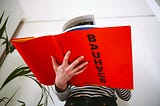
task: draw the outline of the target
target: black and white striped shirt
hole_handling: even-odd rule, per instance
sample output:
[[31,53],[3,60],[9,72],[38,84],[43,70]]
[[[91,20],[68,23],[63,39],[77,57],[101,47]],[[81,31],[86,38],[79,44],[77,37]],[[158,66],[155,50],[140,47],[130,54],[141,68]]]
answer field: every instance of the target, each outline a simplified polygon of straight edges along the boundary
[[126,89],[116,89],[110,88],[103,86],[86,86],[80,87],[70,86],[63,92],[57,92],[56,90],[56,93],[58,97],[61,101],[63,101],[71,97],[83,97],[81,96],[90,97],[99,97],[108,96],[114,99],[115,100],[117,99],[116,94],[116,92],[118,96],[123,100],[128,101],[130,99],[131,95],[131,91]]

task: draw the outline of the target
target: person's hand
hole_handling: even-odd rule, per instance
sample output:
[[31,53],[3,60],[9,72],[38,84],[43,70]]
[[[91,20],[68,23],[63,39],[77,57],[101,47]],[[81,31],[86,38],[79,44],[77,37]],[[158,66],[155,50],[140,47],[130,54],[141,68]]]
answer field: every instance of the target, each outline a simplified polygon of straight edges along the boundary
[[69,65],[69,58],[71,54],[71,51],[68,51],[65,55],[63,61],[61,65],[57,64],[56,59],[52,56],[51,55],[53,66],[54,71],[55,69],[56,76],[55,80],[55,84],[59,89],[64,90],[67,88],[67,84],[70,79],[75,76],[82,73],[87,67],[88,62],[84,62],[80,64],[81,61],[83,60],[84,56],[81,56],[79,57],[71,63]]

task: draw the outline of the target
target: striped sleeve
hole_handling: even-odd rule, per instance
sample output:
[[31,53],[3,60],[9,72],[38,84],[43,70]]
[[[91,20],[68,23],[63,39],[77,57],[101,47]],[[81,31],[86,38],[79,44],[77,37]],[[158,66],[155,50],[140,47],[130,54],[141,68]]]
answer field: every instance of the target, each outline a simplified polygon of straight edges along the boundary
[[68,86],[66,90],[62,92],[58,92],[58,89],[57,91],[56,86],[54,86],[55,90],[55,93],[60,101],[64,101],[68,98],[70,90],[70,86]]
[[117,94],[122,100],[129,101],[131,97],[131,91],[127,89],[116,89],[116,92]]

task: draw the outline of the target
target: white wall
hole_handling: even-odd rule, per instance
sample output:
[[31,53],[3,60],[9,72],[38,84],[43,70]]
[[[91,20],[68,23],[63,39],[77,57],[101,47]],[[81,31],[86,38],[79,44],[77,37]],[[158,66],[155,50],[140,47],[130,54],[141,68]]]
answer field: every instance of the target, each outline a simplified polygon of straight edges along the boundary
[[[131,25],[132,31],[133,60],[134,78],[134,89],[132,92],[132,97],[130,101],[126,103],[118,99],[119,106],[160,106],[160,100],[159,102],[160,94],[160,55],[160,51],[159,47],[160,43],[160,23],[154,15],[144,0],[85,0],[81,0],[77,1],[73,0],[67,0],[69,1],[61,0],[19,0],[20,3],[24,11],[24,22],[20,28],[19,32],[17,34],[18,37],[27,36],[38,35],[42,35],[48,33],[53,34],[60,33],[63,25],[67,20],[73,17],[90,13],[95,15],[96,22],[97,26],[112,26]],[[26,101],[26,106],[35,106],[36,101],[39,97],[39,88],[32,82],[30,80],[21,78],[23,82],[20,92],[16,97]],[[19,55],[16,51],[9,56],[8,56],[1,69],[1,70],[6,71],[8,66],[13,67],[20,63],[25,64]],[[61,102],[57,99],[55,95],[52,96],[55,98],[55,106],[63,106]],[[15,63],[13,58],[16,58],[18,62]],[[21,96],[25,94],[25,97]],[[32,94],[36,92],[36,94]],[[13,104],[10,105],[13,106]]]

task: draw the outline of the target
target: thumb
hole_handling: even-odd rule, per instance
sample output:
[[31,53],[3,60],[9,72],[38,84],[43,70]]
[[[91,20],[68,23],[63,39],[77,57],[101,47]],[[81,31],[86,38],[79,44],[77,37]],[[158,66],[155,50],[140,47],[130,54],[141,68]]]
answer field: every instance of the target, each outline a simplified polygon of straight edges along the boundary
[[56,57],[50,56],[52,61],[53,68],[56,72],[58,65],[58,64],[55,58]]

